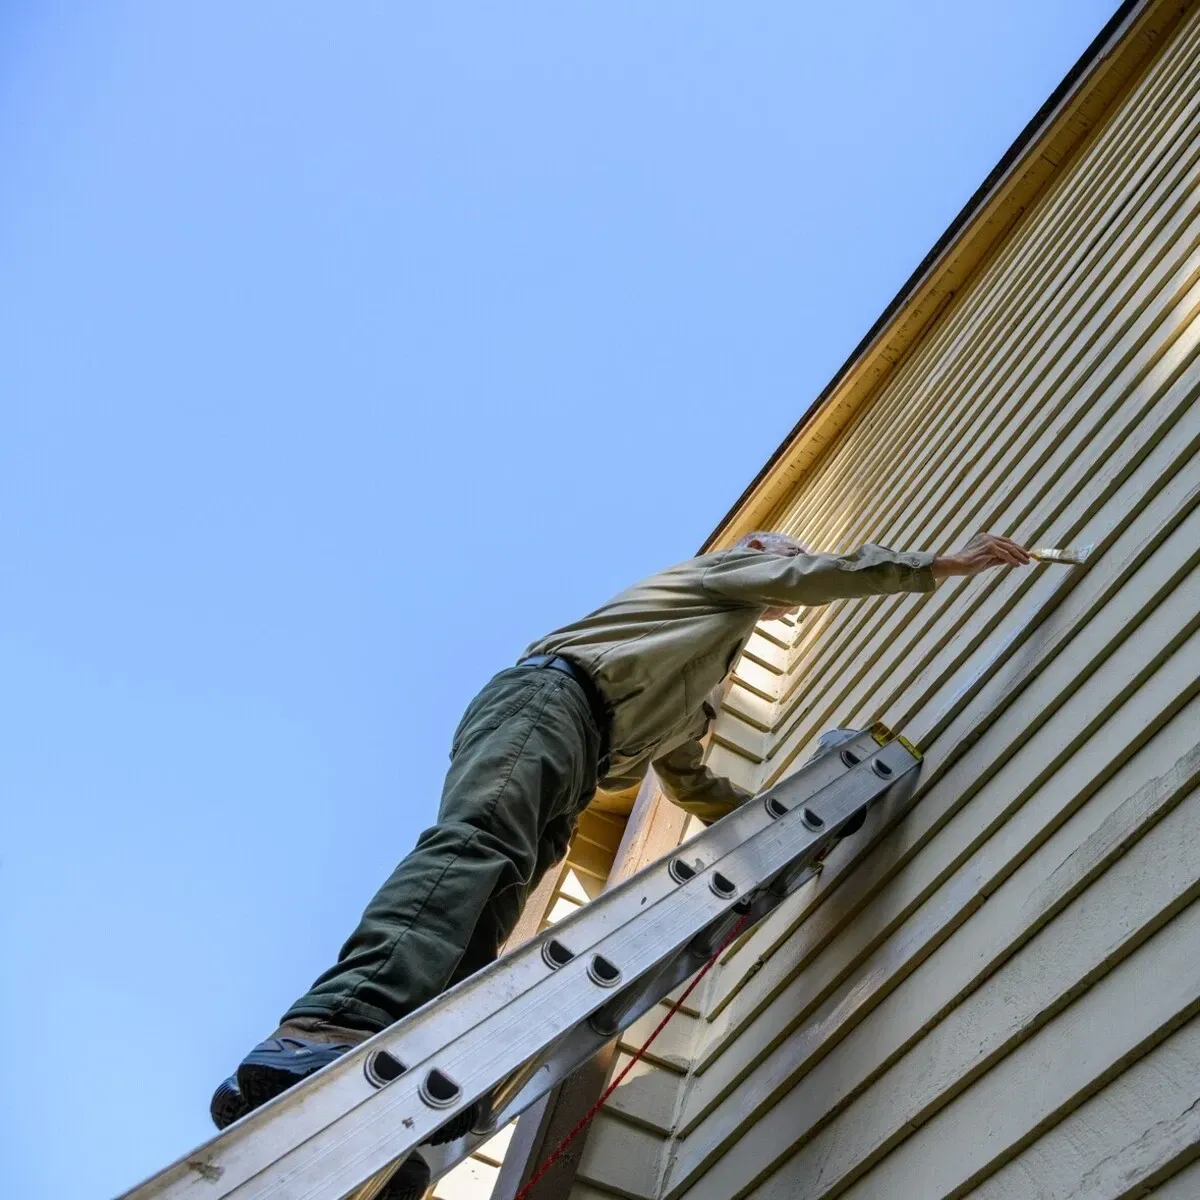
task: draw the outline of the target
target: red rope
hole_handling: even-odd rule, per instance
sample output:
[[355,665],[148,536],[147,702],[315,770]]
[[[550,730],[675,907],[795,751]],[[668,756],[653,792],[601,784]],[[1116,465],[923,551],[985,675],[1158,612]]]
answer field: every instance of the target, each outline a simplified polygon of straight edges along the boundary
[[535,1186],[541,1181],[570,1145],[587,1127],[633,1067],[639,1062],[654,1041],[681,1007],[691,993],[746,924],[749,916],[742,916],[719,946],[692,980],[678,1001],[672,1003],[666,1015],[633,1056],[630,1061],[607,1087],[597,1101],[579,1122],[559,1143],[517,1195],[514,1200],[527,1200]]

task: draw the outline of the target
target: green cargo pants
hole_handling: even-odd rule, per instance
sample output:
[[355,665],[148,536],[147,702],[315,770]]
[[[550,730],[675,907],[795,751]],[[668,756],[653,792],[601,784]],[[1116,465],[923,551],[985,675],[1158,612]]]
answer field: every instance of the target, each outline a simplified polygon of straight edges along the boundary
[[381,1030],[492,961],[515,925],[526,898],[547,870],[564,857],[577,819],[594,794],[601,737],[583,691],[573,679],[557,670],[519,667],[500,672],[471,703],[455,735],[437,823],[426,832],[370,902],[358,926],[341,951],[338,961],[284,1017],[320,1017],[338,1025],[374,1031]]

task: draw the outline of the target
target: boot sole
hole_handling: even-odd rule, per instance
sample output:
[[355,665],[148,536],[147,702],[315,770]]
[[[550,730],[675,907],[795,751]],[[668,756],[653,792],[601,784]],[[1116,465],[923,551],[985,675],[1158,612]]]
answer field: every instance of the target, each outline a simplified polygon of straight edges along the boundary
[[237,1070],[238,1085],[249,1109],[253,1110],[282,1094],[311,1075],[316,1070],[301,1074],[262,1064],[242,1063]]

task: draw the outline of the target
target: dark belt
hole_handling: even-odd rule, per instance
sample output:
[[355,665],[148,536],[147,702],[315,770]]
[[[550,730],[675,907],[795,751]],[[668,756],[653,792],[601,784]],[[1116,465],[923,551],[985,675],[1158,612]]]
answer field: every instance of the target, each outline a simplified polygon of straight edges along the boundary
[[598,776],[602,778],[606,774],[609,760],[609,736],[611,724],[610,708],[589,674],[576,664],[560,655],[533,655],[519,661],[517,667],[554,669],[571,677],[584,693],[601,738],[598,767]]

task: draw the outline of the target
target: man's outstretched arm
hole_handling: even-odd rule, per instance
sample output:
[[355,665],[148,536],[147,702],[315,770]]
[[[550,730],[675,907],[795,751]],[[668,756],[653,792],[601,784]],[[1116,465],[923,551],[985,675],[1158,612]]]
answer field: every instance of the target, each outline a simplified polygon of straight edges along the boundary
[[981,532],[974,535],[963,549],[953,554],[936,557],[932,565],[935,580],[951,576],[972,576],[997,567],[1030,565],[1032,558],[1024,547],[1009,538]]
[[703,574],[703,587],[718,597],[766,607],[817,606],[841,599],[910,592],[932,592],[943,577],[974,575],[993,568],[1025,565],[1031,560],[1024,548],[1007,538],[981,532],[954,554],[938,555],[926,552],[899,552],[871,544],[845,555],[797,553],[793,555],[759,552],[729,557],[710,566]]

